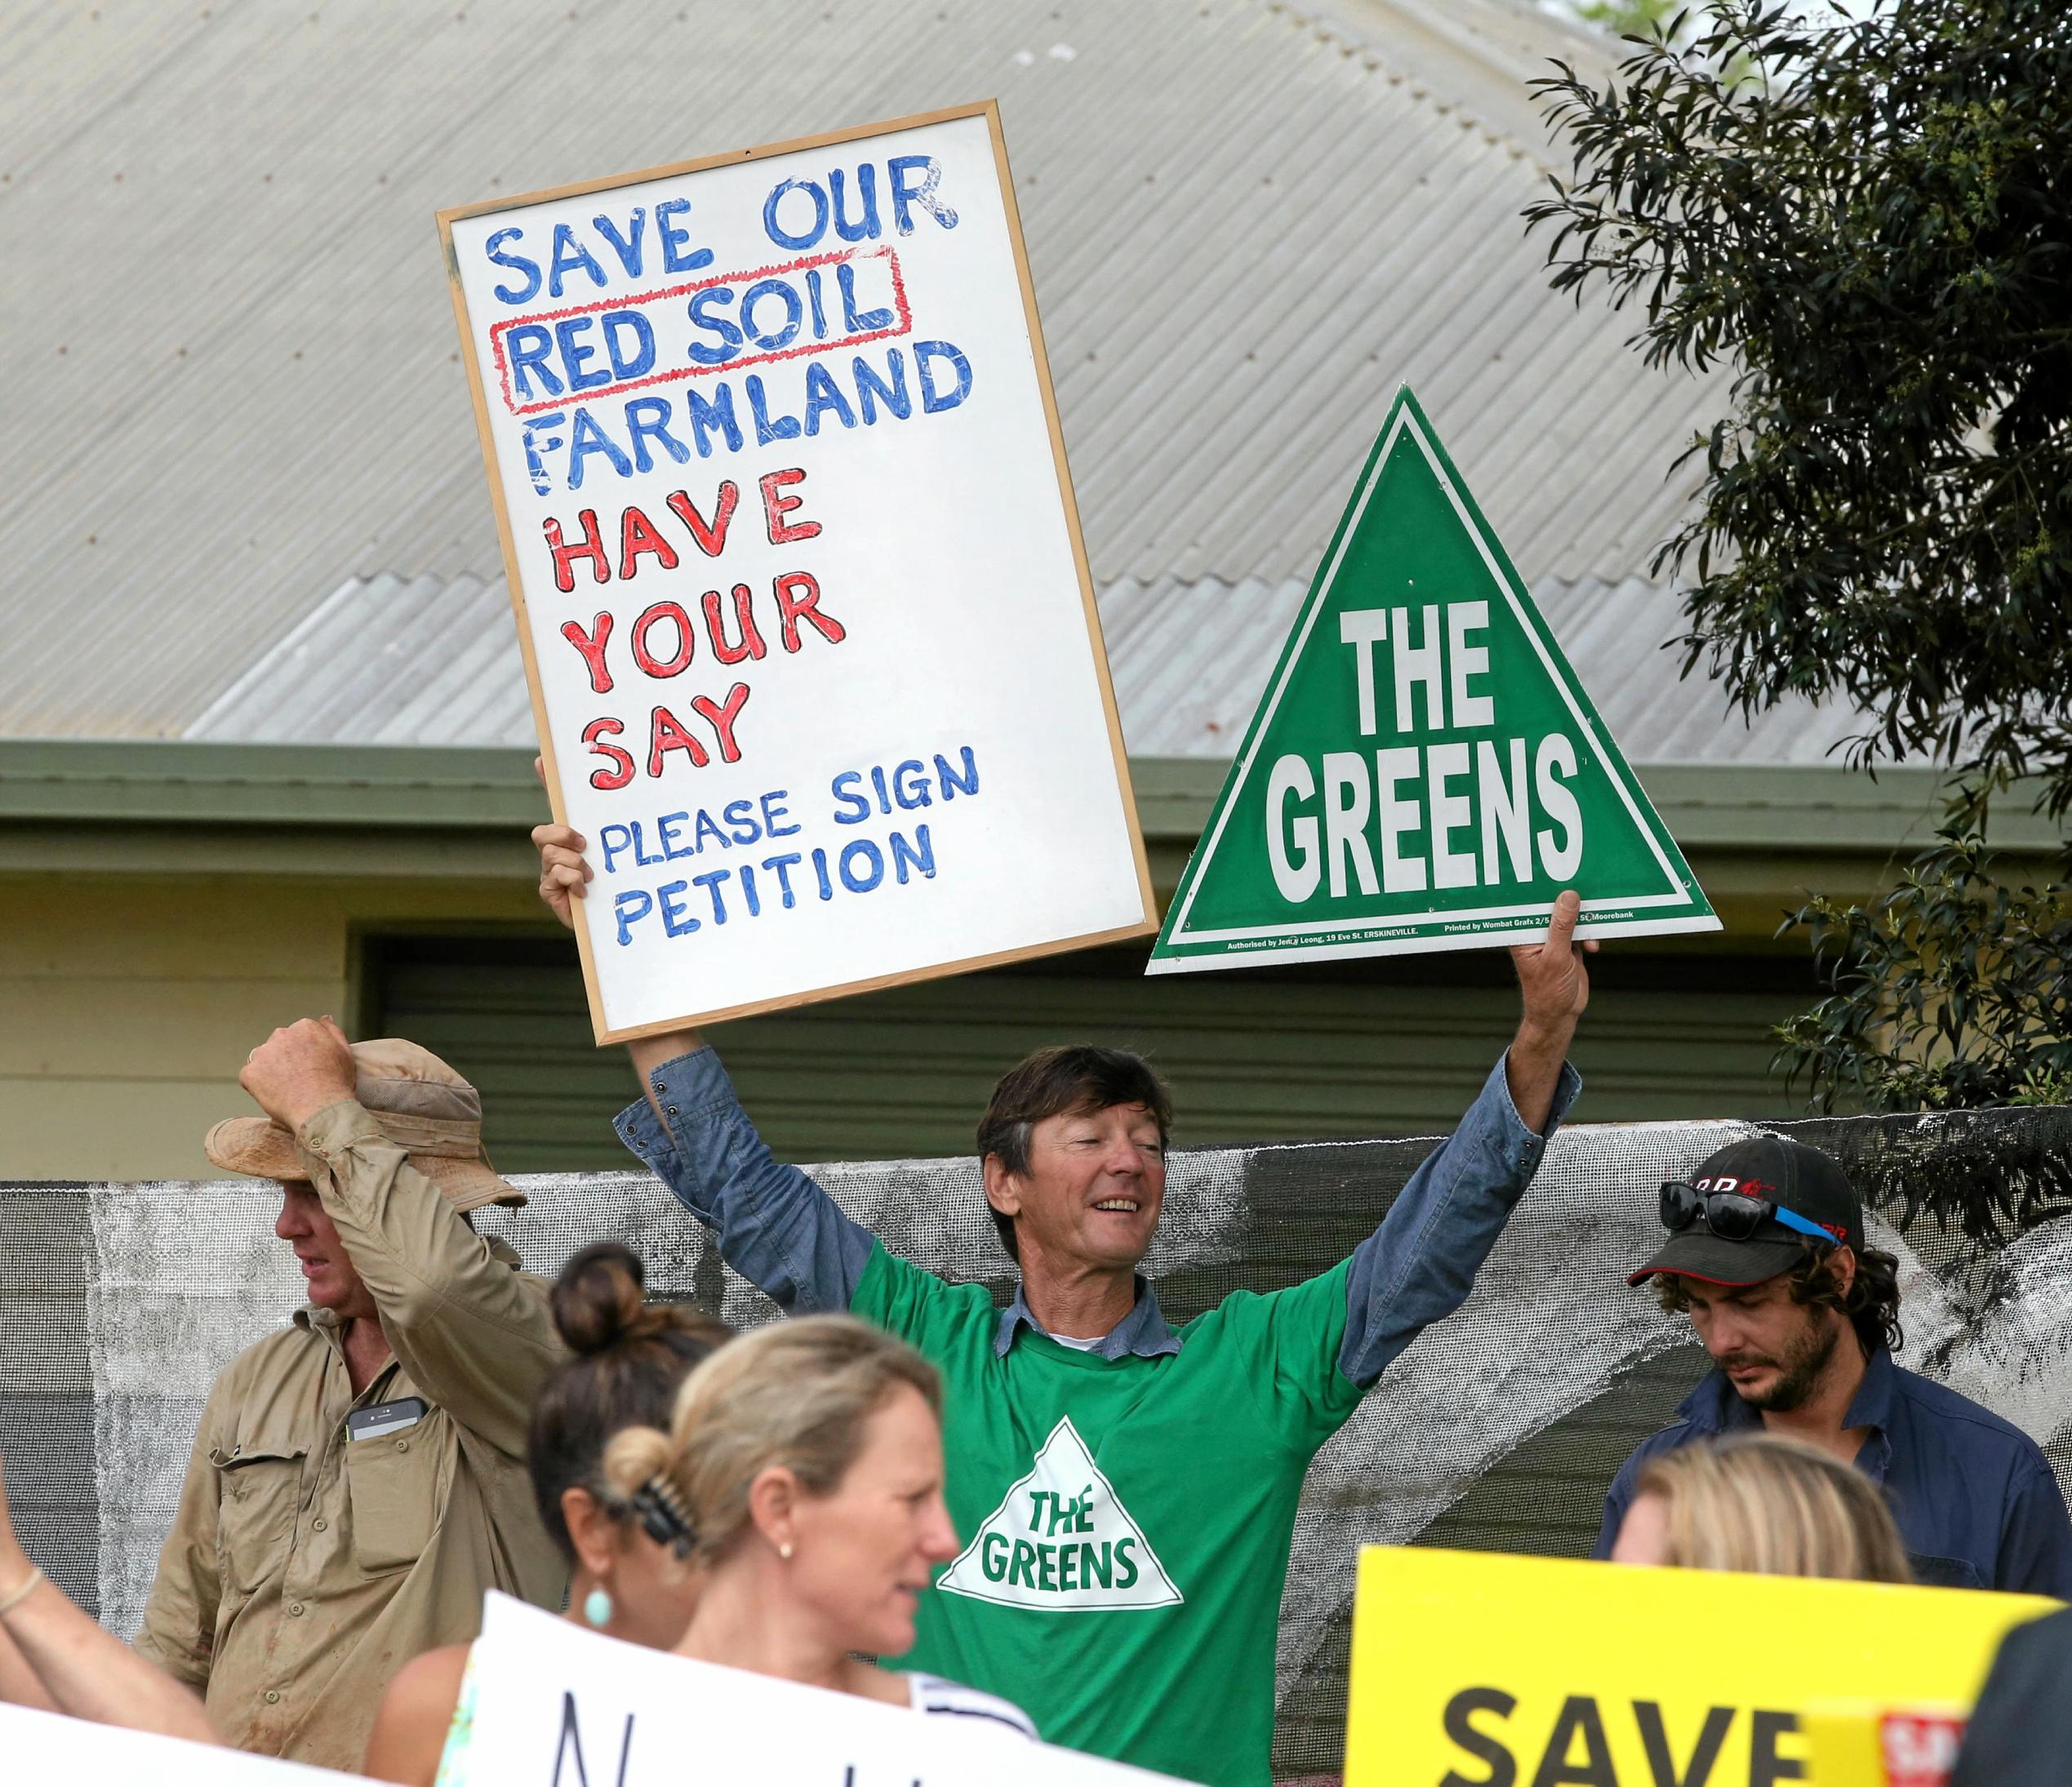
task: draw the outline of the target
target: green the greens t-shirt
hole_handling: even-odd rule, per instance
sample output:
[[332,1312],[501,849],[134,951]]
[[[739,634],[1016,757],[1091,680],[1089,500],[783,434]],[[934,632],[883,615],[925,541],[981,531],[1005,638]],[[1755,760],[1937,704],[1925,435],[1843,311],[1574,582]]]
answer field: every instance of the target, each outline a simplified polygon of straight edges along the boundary
[[949,1505],[965,1546],[922,1603],[916,1647],[900,1664],[973,1684],[1025,1707],[1046,1740],[1217,1787],[1262,1787],[1269,1780],[1278,1616],[1301,1487],[1311,1456],[1354,1411],[1363,1394],[1338,1368],[1347,1319],[1347,1265],[1269,1296],[1239,1291],[1183,1328],[1176,1355],[1103,1359],[1024,1327],[1004,1356],[995,1355],[999,1316],[983,1287],[949,1285],[878,1247],[864,1272],[851,1308],[914,1346],[943,1372]]

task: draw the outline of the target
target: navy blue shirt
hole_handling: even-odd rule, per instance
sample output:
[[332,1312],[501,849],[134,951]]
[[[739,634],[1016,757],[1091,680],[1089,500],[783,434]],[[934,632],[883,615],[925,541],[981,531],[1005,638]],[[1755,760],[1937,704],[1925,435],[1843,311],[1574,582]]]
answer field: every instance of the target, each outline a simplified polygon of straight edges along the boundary
[[[1883,1489],[1919,1580],[1928,1585],[1990,1589],[2072,1598],[2072,1524],[2052,1469],[2038,1446],[2010,1423],[1954,1391],[1896,1365],[1882,1348],[1869,1358],[1863,1382],[1845,1417],[1844,1428],[1869,1429],[1855,1464]],[[1605,1499],[1603,1520],[1594,1556],[1608,1558],[1643,1467],[1651,1457],[1724,1434],[1760,1428],[1761,1414],[1736,1395],[1723,1374],[1714,1370],[1679,1407],[1680,1421],[1643,1442],[1621,1468]]]

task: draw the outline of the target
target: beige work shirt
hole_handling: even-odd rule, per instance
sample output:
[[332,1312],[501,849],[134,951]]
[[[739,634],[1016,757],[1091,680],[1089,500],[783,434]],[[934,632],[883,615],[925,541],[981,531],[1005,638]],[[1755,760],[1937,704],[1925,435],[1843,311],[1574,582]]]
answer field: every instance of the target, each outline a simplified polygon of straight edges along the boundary
[[[537,1518],[524,1455],[530,1407],[541,1380],[566,1355],[551,1324],[548,1289],[503,1242],[480,1238],[355,1101],[318,1112],[298,1136],[313,1185],[378,1309],[394,1358],[354,1398],[335,1317],[313,1308],[240,1355],[217,1377],[207,1402],[136,1647],[201,1692],[221,1734],[238,1747],[357,1773],[385,1687],[397,1669],[425,1649],[470,1640],[478,1632],[483,1590],[493,1587],[556,1609],[564,1597],[566,1567]],[[349,1439],[345,1419],[351,1410],[416,1396],[428,1406],[418,1424],[385,1437]]]

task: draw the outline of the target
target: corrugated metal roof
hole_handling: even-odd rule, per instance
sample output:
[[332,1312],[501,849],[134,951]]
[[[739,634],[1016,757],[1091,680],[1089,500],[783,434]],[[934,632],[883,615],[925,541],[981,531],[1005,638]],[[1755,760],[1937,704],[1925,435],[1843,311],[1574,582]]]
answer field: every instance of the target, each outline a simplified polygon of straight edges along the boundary
[[[1745,723],[1714,682],[1678,680],[1679,658],[1659,643],[1676,630],[1677,605],[1670,593],[1637,577],[1615,583],[1585,579],[1541,579],[1532,593],[1607,727],[1630,761],[1650,763],[1818,763],[1863,726],[1851,712],[1793,700]],[[1101,612],[1128,749],[1145,757],[1230,756],[1236,750],[1309,585],[1305,577],[1274,585],[1256,579],[1238,583],[1120,580],[1102,593]]]
[[1638,573],[1678,507],[1664,468],[1720,399],[1715,389],[1648,371],[1623,345],[1625,320],[1554,296],[1517,217],[1544,175],[1517,74],[1538,55],[1590,47],[1526,7],[1472,0],[1344,0],[1335,25],[1258,0],[826,0],[810,11],[696,3],[283,5],[225,0],[205,8],[109,0],[0,14],[11,131],[0,164],[0,369],[9,398],[0,545],[0,729],[18,733],[162,735],[185,731],[345,579],[400,578],[376,610],[429,577],[449,590],[501,569],[430,216],[436,207],[993,94],[1000,98],[1093,566],[1102,585],[1280,586],[1309,572],[1398,380],[1416,385],[1486,510],[1529,577],[1618,583]]
[[[501,581],[385,577],[349,581],[189,726],[187,737],[218,741],[531,746],[535,732],[513,617]],[[1239,742],[1308,585],[1300,576],[1281,582],[1118,579],[1102,593],[1100,605],[1127,749],[1144,757],[1229,757]],[[1752,727],[1729,713],[1716,685],[1677,681],[1674,657],[1656,644],[1674,628],[1674,601],[1640,578],[1615,584],[1544,580],[1533,593],[1625,755],[1637,762],[1816,763],[1859,727],[1847,713],[1793,701],[1758,718]]]
[[346,581],[255,663],[184,730],[189,739],[226,742],[495,745],[531,744],[535,731],[514,616],[503,580],[384,576]]

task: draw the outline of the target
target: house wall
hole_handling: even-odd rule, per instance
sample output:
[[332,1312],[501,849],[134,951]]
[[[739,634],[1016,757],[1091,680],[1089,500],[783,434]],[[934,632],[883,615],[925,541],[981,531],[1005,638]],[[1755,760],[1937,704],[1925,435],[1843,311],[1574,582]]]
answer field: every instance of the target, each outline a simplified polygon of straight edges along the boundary
[[[543,919],[524,877],[394,880],[154,873],[0,878],[0,1180],[214,1178],[201,1145],[213,1122],[253,1109],[235,1082],[248,1052],[278,1025],[328,1011],[355,1037],[400,1030],[434,1046],[484,1088],[492,1154],[509,1171],[607,1167],[623,1158],[607,1120],[634,1090],[619,1051],[594,1050],[572,948]],[[803,1159],[957,1151],[998,1069],[1035,1043],[1086,1035],[1148,1050],[1174,1079],[1189,1142],[1327,1134],[1430,1133],[1447,1127],[1502,1047],[1516,1011],[1504,965],[1491,954],[1146,982],[1134,954],[1112,949],[742,1020],[712,1032],[776,1145]],[[1628,945],[1617,962],[1601,961],[1596,1007],[1580,1051],[1594,1119],[1785,1113],[1789,1097],[1767,1091],[1768,1024],[1806,1001],[1777,971],[1803,954],[1731,934],[1656,956]],[[1749,985],[1714,959],[1724,952],[1749,962]]]
[[539,909],[529,885],[493,881],[336,882],[193,875],[0,878],[0,1180],[220,1177],[202,1154],[202,1140],[213,1122],[254,1109],[235,1082],[249,1051],[279,1024],[329,1012],[353,1025],[357,938],[369,927],[438,929],[501,919],[536,923]]
[[[415,1029],[484,1085],[491,1149],[515,1171],[616,1160],[604,1118],[630,1092],[622,1056],[592,1049],[572,954],[538,908],[527,831],[544,805],[526,753],[0,742],[0,1180],[210,1177],[201,1141],[212,1122],[251,1109],[235,1078],[250,1050],[280,1022],[330,1011],[355,1035]],[[1430,1133],[1450,1119],[1508,1034],[1515,998],[1495,952],[1148,982],[1112,951],[771,1015],[716,1032],[775,1142],[802,1159],[936,1151],[956,1146],[998,1067],[1032,1042],[1092,1034],[1136,1042],[1170,1060],[1187,1104],[1186,1140],[1351,1133]],[[1925,771],[1891,771],[1874,783],[1834,770],[1644,767],[1643,777],[1724,921],[1724,935],[1613,943],[1598,959],[1598,997],[1576,1054],[1593,1083],[1579,1120],[1789,1114],[1794,1095],[1768,1078],[1769,1025],[1811,1001],[1803,938],[1775,936],[1780,918],[1812,888],[1859,898],[1889,880],[1933,819],[1936,782]],[[1158,892],[1168,898],[1221,779],[1217,763],[1144,758],[1132,762]],[[2039,863],[2056,831],[2018,812],[2002,844]]]

